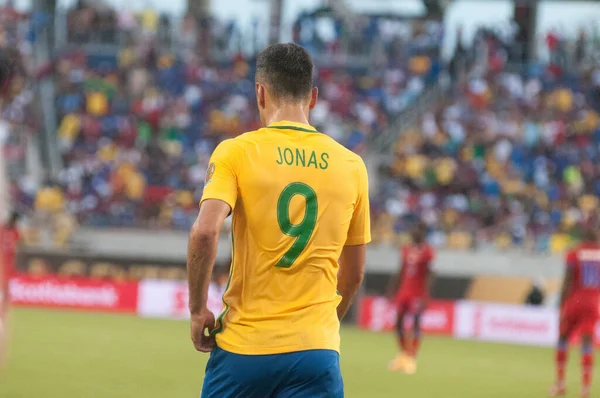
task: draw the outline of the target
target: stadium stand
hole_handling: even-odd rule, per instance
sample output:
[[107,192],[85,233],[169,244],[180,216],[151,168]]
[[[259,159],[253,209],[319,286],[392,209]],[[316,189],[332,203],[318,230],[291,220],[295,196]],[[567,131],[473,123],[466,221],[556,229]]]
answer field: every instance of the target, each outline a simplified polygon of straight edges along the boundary
[[[406,226],[414,219],[423,218],[431,228],[431,238],[437,245],[460,249],[489,246],[506,249],[512,246],[522,246],[535,251],[561,252],[573,241],[579,238],[581,221],[596,219],[600,186],[598,182],[598,145],[600,138],[599,96],[600,70],[593,61],[595,52],[587,58],[580,54],[580,63],[568,70],[563,63],[551,62],[545,65],[534,65],[523,71],[508,64],[502,47],[489,47],[486,69],[475,67],[467,78],[456,85],[451,93],[426,114],[416,126],[400,136],[395,146],[393,159],[384,167],[385,178],[376,201],[375,221],[379,240],[389,242],[406,237]],[[550,41],[551,49],[564,47]]]
[[[117,22],[113,11],[87,5],[68,12],[68,39],[78,44],[117,44],[114,53],[80,50],[60,52],[52,66],[55,79],[59,146],[64,167],[59,180],[39,191],[36,205],[54,212],[63,207],[83,224],[93,226],[149,226],[187,230],[195,218],[208,157],[220,140],[260,127],[255,108],[252,57],[235,51],[204,60],[194,50],[194,28],[184,17],[180,30],[187,45],[175,51],[167,42],[158,38],[163,17],[157,14],[121,15]],[[408,106],[439,73],[437,30],[425,26],[397,37],[387,29],[384,18],[367,18],[362,36],[344,38],[342,30],[324,39],[315,25],[330,17],[302,15],[295,25],[296,39],[311,50],[317,59],[326,54],[335,59],[354,43],[362,43],[363,47],[352,50],[353,60],[364,58],[368,43],[382,36],[384,44],[375,67],[364,63],[349,69],[344,57],[340,62],[317,61],[316,83],[321,89],[321,100],[312,115],[313,122],[319,129],[357,152],[363,152],[368,138],[381,132],[397,114]],[[236,29],[230,26],[221,38],[220,50],[232,47]],[[99,29],[83,29],[90,24]]]
[[[57,53],[52,64],[14,79],[9,94],[5,86],[3,114],[14,113],[21,122],[11,119],[12,126],[37,123],[21,104],[32,96],[26,86],[36,78],[52,76],[56,94],[57,133],[63,169],[57,180],[47,180],[40,186],[13,180],[11,191],[19,208],[35,210],[42,222],[49,216],[68,233],[57,240],[64,243],[77,224],[99,227],[145,227],[187,230],[195,217],[208,157],[216,145],[223,139],[257,127],[252,76],[253,54],[261,46],[256,39],[247,51],[239,28],[233,24],[214,20],[215,38],[209,57],[200,56],[197,24],[187,16],[176,22],[149,9],[137,15],[82,3],[67,12],[66,47]],[[495,36],[493,31],[482,29],[471,48],[458,47],[448,67],[455,84],[411,129],[402,132],[393,149],[393,160],[382,169],[379,188],[372,199],[375,241],[385,244],[404,240],[407,222],[422,216],[431,227],[430,239],[438,246],[460,249],[522,246],[535,251],[562,251],[578,234],[577,222],[594,215],[600,189],[596,181],[600,76],[595,45],[581,35],[572,54],[565,53],[566,45],[556,33],[549,32],[546,38],[550,62],[523,71],[512,67],[510,43]],[[377,15],[357,20],[364,29],[346,30],[344,21],[326,13],[301,14],[292,27],[292,38],[311,50],[318,64],[316,84],[321,88],[321,100],[311,117],[317,128],[359,153],[367,155],[370,142],[385,131],[393,130],[396,117],[411,106],[440,73],[440,25],[430,21],[415,23]],[[31,50],[27,40],[45,20],[41,15],[21,15],[5,8],[4,14],[15,22],[4,25],[4,51],[18,51],[25,65]],[[466,58],[472,67],[465,76],[457,66]],[[22,134],[10,134],[11,139],[18,141]]]

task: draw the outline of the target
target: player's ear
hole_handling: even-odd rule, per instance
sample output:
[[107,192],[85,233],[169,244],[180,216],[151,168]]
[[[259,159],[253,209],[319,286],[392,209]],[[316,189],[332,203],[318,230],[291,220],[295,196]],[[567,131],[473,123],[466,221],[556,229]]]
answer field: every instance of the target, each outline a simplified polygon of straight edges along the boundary
[[316,106],[318,98],[318,89],[317,87],[313,87],[311,91],[311,97],[309,107],[310,111],[311,110]]
[[265,97],[265,87],[259,83],[256,83],[256,91],[257,101],[259,108],[264,109],[266,104]]

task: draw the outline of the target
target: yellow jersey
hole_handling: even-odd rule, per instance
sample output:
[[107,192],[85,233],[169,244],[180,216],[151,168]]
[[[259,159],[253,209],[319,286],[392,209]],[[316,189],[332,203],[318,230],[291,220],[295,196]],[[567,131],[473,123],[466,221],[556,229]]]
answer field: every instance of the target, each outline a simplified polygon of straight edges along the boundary
[[226,202],[232,208],[232,261],[228,285],[223,296],[224,310],[218,317],[215,332],[217,345],[224,350],[239,354],[253,355],[274,354],[316,349],[340,350],[339,323],[336,309],[341,299],[337,289],[338,260],[344,245],[363,245],[370,241],[370,221],[367,171],[362,159],[327,136],[304,124],[282,121],[222,142],[213,153],[208,167],[202,200],[217,199]]

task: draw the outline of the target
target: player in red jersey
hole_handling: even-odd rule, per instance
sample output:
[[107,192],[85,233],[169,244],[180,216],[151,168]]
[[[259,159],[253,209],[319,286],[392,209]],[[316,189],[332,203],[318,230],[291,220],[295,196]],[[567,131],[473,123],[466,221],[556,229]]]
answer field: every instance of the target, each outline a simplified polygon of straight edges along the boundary
[[5,312],[8,305],[8,284],[10,277],[14,274],[16,253],[21,237],[21,236],[17,228],[17,224],[19,219],[19,214],[14,212],[6,224],[0,228],[0,253],[2,257],[2,262],[0,291],[2,294],[0,297],[0,311]]
[[581,334],[581,358],[582,376],[581,397],[589,397],[591,380],[593,369],[593,336],[595,324],[600,318],[599,308],[600,304],[600,248],[595,231],[589,228],[585,232],[584,241],[578,246],[567,253],[566,260],[566,273],[563,283],[561,295],[559,337],[556,352],[557,379],[550,392],[550,396],[562,396],[566,394],[565,379],[565,368],[567,360],[569,338],[575,331],[579,330]]
[[8,285],[9,279],[13,272],[17,247],[20,240],[20,235],[16,226],[19,218],[18,213],[13,213],[7,224],[0,229],[0,258],[2,262],[0,264],[0,366],[2,365],[5,354],[6,346],[6,341],[7,327],[5,319],[9,304]]
[[4,267],[6,274],[6,280],[14,273],[15,265],[15,260],[17,251],[21,238],[17,225],[20,217],[17,212],[13,212],[7,223],[0,229],[0,248],[2,255]]
[[[390,370],[400,370],[410,374],[416,373],[416,358],[420,344],[421,334],[421,317],[426,307],[432,278],[431,265],[434,258],[434,250],[425,242],[426,236],[426,226],[422,223],[417,223],[412,232],[412,244],[402,247],[401,254],[402,267],[397,277],[392,280],[388,296],[393,302],[397,309],[397,318],[396,329],[399,352],[395,359],[391,361],[389,366]],[[404,322],[408,315],[412,317],[412,339],[408,339]]]

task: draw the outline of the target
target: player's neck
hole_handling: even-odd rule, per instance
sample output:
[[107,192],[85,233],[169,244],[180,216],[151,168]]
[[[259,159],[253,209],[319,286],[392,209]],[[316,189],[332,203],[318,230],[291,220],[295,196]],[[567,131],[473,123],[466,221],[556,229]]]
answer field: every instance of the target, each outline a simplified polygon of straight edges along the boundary
[[265,119],[265,125],[268,126],[272,124],[277,122],[286,121],[305,124],[309,126],[308,115],[304,109],[301,105],[295,104],[293,105],[285,105],[277,108],[269,115]]

